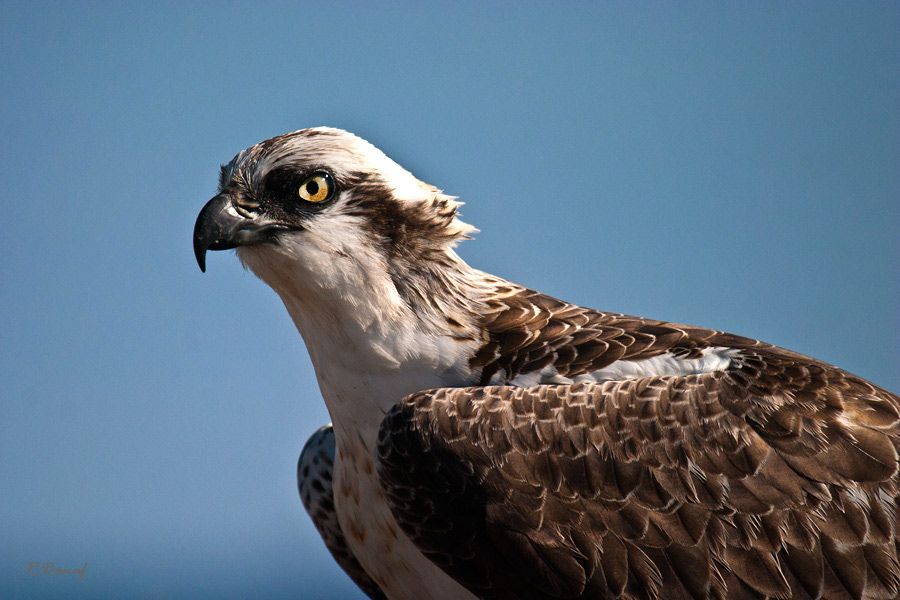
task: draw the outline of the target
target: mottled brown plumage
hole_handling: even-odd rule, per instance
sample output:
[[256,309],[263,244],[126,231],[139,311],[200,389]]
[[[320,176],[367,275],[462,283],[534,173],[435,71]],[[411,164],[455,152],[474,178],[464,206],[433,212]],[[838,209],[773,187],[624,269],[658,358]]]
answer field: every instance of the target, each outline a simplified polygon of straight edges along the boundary
[[751,348],[770,346],[751,339],[707,329],[582,308],[534,291],[507,283],[487,303],[481,320],[485,335],[485,343],[470,361],[472,368],[481,368],[481,382],[486,385],[498,372],[504,382],[512,381],[517,376],[552,366],[562,377],[575,377],[603,368],[621,359],[636,361],[670,352],[681,358],[697,358],[701,349],[712,347]]
[[472,361],[486,382],[499,371],[506,382],[523,373],[552,366],[564,377],[583,375],[621,359],[636,360],[673,351],[686,358],[709,346],[737,349],[728,370],[710,373],[529,387],[497,386],[432,390],[415,394],[398,404],[382,423],[378,448],[382,481],[400,526],[428,556],[478,596],[485,599],[590,598],[678,599],[809,598],[897,598],[900,582],[896,525],[897,517],[900,398],[830,365],[763,343],[710,330],[590,311],[521,288],[495,301],[498,308],[484,319],[488,341]]

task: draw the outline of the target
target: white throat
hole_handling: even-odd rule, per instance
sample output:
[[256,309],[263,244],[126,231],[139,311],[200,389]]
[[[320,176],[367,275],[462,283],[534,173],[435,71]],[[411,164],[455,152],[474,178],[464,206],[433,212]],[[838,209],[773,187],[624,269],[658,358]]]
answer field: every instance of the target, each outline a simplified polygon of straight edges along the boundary
[[[340,438],[340,429],[360,427],[376,431],[384,414],[405,396],[420,390],[449,385],[464,385],[472,378],[467,359],[477,350],[476,340],[461,340],[447,324],[446,316],[423,310],[414,311],[399,294],[376,250],[358,240],[353,244],[353,226],[347,226],[348,235],[333,236],[334,221],[329,224],[332,231],[328,238],[318,237],[315,231],[304,231],[294,244],[290,238],[277,245],[253,246],[237,250],[241,261],[278,293],[307,345],[325,401]],[[332,247],[328,239],[343,239],[342,248]]]

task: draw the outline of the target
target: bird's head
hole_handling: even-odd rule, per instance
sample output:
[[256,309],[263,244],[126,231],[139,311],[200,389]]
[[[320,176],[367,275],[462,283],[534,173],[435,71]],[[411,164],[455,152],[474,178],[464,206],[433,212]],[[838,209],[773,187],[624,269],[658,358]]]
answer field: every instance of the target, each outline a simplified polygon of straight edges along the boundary
[[419,180],[365,140],[339,129],[314,127],[275,137],[244,150],[222,167],[218,192],[203,208],[195,224],[194,249],[200,268],[205,271],[206,251],[239,248],[239,255],[244,262],[259,248],[283,246],[298,248],[311,242],[338,255],[355,250],[354,245],[361,243],[387,256],[411,256],[451,247],[474,229],[457,219],[458,202]]
[[459,220],[457,213],[459,202],[432,186],[422,182],[363,139],[336,128],[312,128],[274,137],[242,151],[222,168],[218,192],[201,210],[194,228],[194,251],[201,270],[205,270],[206,251],[236,248],[241,262],[285,298],[313,297],[332,305],[335,297],[356,304],[366,292],[411,303],[409,295],[428,298],[434,276],[411,277],[411,273],[423,273],[431,265],[457,264],[453,246],[475,229]]

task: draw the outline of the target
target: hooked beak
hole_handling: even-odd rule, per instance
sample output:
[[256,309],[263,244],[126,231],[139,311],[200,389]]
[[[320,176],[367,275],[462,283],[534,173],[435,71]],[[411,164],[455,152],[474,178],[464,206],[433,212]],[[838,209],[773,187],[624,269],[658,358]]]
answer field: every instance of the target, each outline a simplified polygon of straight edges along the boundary
[[199,214],[194,228],[193,243],[195,256],[201,271],[205,273],[205,260],[207,250],[225,250],[272,240],[268,232],[287,229],[280,224],[260,218],[248,218],[241,215],[234,207],[231,196],[225,192],[212,198],[203,208]]

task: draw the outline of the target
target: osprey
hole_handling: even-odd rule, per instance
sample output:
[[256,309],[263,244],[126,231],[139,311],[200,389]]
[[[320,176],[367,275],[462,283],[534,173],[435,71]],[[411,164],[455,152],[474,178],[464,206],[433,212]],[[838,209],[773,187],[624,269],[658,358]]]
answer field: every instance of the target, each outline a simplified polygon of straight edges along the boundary
[[458,202],[417,179],[364,140],[338,129],[314,128],[278,136],[244,150],[222,168],[218,192],[199,213],[193,247],[202,270],[207,250],[237,249],[239,260],[278,293],[306,344],[333,424],[314,434],[297,464],[301,497],[334,557],[370,597],[396,600],[597,598],[659,599],[738,598],[891,599],[900,593],[898,549],[898,462],[900,398],[856,376],[812,358],[754,340],[714,330],[592,310],[569,304],[472,268],[457,256],[453,247],[475,230],[458,218]]

